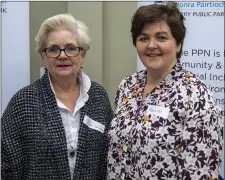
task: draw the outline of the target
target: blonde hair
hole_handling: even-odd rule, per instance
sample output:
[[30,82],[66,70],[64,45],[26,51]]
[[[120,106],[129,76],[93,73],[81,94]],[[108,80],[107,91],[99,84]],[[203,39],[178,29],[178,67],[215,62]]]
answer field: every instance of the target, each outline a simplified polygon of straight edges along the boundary
[[89,32],[88,28],[84,23],[80,21],[75,19],[72,15],[68,14],[59,14],[46,19],[42,24],[40,27],[39,31],[35,38],[36,44],[36,50],[40,53],[43,51],[46,46],[48,34],[51,32],[59,30],[68,30],[75,33],[77,41],[78,41],[78,45],[83,48],[86,53],[88,49],[89,49],[91,44],[91,40],[89,36]]

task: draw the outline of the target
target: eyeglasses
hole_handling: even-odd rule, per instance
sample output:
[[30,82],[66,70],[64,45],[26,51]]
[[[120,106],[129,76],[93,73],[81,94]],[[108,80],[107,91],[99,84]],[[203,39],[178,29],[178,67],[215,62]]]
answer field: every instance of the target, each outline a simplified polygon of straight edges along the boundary
[[56,58],[60,56],[61,52],[61,51],[65,51],[64,52],[67,57],[74,57],[78,56],[81,50],[83,50],[83,48],[81,47],[76,47],[71,46],[67,47],[63,49],[62,49],[55,47],[46,48],[41,52],[45,52],[46,56],[50,58]]

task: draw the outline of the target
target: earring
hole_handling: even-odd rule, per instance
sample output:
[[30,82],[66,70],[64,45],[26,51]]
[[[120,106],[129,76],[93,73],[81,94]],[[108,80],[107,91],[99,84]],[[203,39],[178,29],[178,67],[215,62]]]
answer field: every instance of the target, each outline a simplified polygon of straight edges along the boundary
[[83,64],[84,58],[82,56],[82,62],[80,68],[83,69]]

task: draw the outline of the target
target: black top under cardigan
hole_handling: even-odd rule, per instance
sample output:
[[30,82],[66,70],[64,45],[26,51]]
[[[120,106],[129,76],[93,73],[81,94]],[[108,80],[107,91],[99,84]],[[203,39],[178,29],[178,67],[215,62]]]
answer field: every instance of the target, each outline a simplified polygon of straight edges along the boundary
[[[68,159],[68,155],[65,132],[63,124],[54,94],[51,89],[47,71],[43,77],[32,84],[24,88],[14,95],[10,101],[1,119],[1,168],[2,180],[71,180]],[[92,81],[90,89],[88,92],[89,98],[85,105],[81,110],[80,125],[78,141],[78,146],[73,180],[102,180],[106,179],[107,163],[107,146],[108,142],[107,135],[108,127],[112,118],[112,111],[106,91],[98,84]],[[83,121],[85,115],[106,126],[104,133],[89,128]]]

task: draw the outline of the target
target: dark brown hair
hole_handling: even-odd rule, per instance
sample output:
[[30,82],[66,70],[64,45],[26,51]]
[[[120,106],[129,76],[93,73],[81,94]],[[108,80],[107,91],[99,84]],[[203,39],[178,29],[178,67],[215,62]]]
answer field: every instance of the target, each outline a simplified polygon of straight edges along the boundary
[[177,45],[181,44],[181,49],[177,54],[177,56],[178,60],[181,56],[183,43],[186,33],[186,28],[184,24],[184,17],[180,11],[179,10],[176,3],[174,2],[167,2],[165,5],[161,4],[155,4],[139,7],[132,18],[132,24],[130,32],[132,33],[132,35],[133,45],[136,46],[136,40],[139,35],[140,35],[144,25],[149,24],[165,21],[168,25],[171,31],[172,36],[175,38]]

